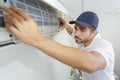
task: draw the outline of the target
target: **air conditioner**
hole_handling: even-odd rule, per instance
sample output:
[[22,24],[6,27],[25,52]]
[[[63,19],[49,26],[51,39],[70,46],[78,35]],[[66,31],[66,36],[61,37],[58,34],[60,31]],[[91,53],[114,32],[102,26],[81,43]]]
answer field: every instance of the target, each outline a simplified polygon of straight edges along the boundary
[[[35,22],[39,25],[41,33],[44,35],[42,36],[48,36],[56,34],[58,31],[59,33],[59,26],[58,17],[63,17],[67,20],[69,20],[72,18],[70,17],[69,17],[66,11],[64,10],[66,9],[62,9],[58,6],[62,6],[59,4],[59,5],[55,3],[49,3],[51,2],[49,1],[54,2],[50,0],[0,0],[0,6],[4,6],[2,5],[9,6],[16,6],[20,8],[26,12],[32,19],[34,19]],[[20,41],[16,38],[11,33],[5,29],[4,23],[4,19],[3,15],[6,13],[4,12],[0,9],[0,47],[2,46],[6,46],[6,45],[19,43]]]

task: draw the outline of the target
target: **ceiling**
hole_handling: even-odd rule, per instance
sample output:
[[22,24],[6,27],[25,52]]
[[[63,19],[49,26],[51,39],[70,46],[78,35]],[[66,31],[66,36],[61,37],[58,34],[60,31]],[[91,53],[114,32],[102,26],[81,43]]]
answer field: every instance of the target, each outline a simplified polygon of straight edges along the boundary
[[86,11],[93,11],[100,15],[105,15],[115,12],[119,12],[120,10],[120,0],[58,0],[68,11],[68,12],[73,18],[77,18],[81,12]]

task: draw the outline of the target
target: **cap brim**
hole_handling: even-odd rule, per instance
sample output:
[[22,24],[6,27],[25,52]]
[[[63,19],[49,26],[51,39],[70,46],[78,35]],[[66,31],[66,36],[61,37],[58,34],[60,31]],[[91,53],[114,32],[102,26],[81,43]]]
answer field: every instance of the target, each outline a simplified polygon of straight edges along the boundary
[[70,21],[69,24],[75,24],[77,22],[75,21]]
[[80,21],[70,21],[69,24],[73,24],[77,23],[83,26],[89,27],[93,27],[92,26],[84,22]]

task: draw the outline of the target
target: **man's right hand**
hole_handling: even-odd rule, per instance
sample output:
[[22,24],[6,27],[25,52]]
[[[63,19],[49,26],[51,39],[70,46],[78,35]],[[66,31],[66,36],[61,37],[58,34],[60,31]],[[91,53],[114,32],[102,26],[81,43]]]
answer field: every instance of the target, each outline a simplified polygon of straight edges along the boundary
[[16,7],[2,7],[3,10],[9,14],[5,16],[7,21],[6,23],[5,21],[5,25],[7,29],[11,32],[18,38],[25,43],[31,45],[35,46],[39,43],[43,41],[44,37],[42,36],[40,31],[39,30],[38,25],[33,21],[35,20],[33,20],[22,10]]

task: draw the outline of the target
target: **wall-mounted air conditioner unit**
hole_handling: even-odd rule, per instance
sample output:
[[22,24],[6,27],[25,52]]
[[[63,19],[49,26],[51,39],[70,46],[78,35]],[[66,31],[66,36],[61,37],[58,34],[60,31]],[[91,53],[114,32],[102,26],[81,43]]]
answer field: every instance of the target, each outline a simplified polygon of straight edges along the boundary
[[[65,18],[68,19],[66,20],[71,19],[66,13],[66,11],[64,14],[64,11],[59,11],[61,10],[57,8],[51,4],[46,1],[48,0],[42,0],[44,1],[40,0],[0,0],[0,6],[6,5],[7,6],[16,6],[20,8],[26,12],[31,18],[35,20],[35,22],[39,25],[41,33],[45,36],[53,35],[57,33],[58,31],[59,33],[59,26],[58,17],[60,16]],[[4,23],[4,19],[3,15],[5,14],[0,8],[0,46],[2,46],[13,43],[19,43],[20,41],[13,36],[10,32],[5,29]],[[57,7],[59,6],[58,4]]]

